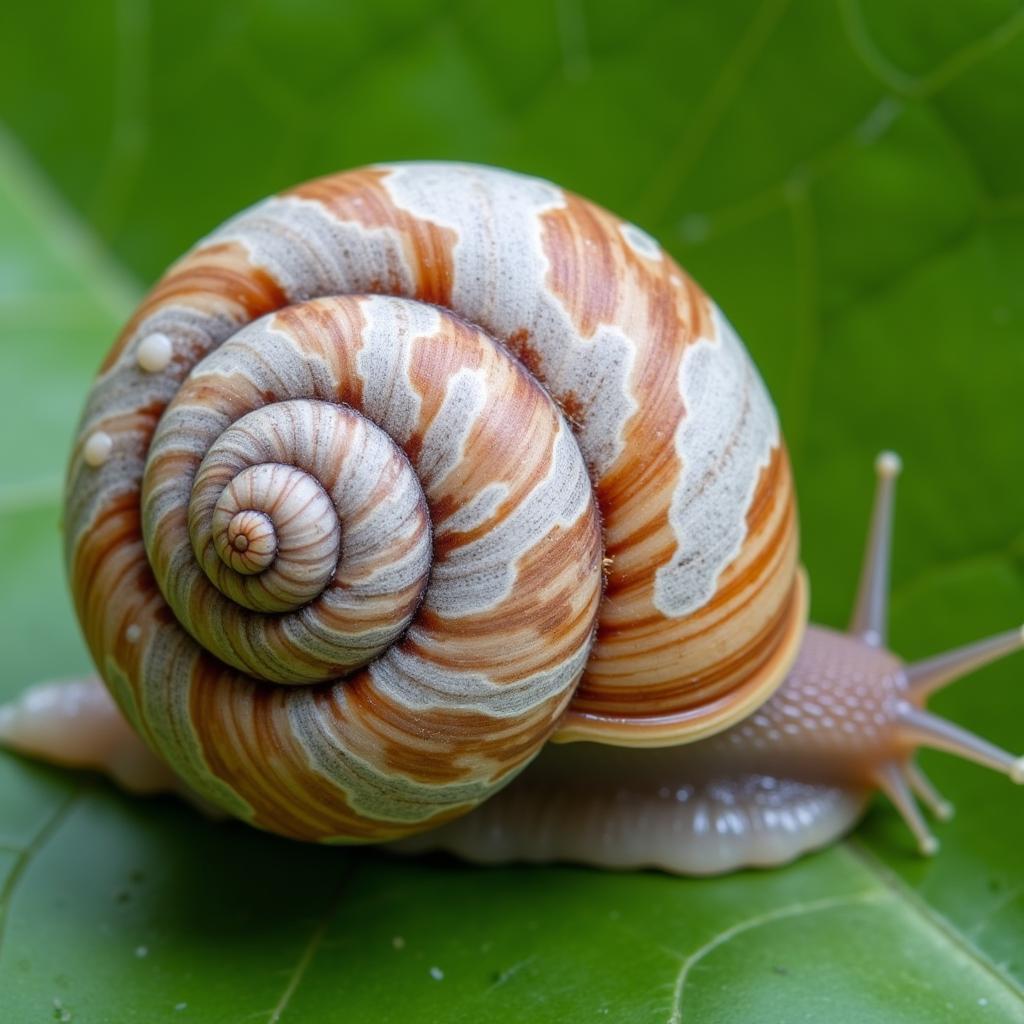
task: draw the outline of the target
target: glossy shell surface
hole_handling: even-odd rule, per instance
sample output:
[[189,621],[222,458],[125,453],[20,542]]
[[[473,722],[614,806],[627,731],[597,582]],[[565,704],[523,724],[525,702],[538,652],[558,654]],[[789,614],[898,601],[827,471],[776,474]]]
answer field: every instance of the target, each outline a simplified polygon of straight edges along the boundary
[[202,795],[255,825],[300,838],[336,841],[388,838],[429,827],[468,810],[510,779],[550,737],[661,746],[715,733],[745,716],[777,686],[795,654],[806,614],[790,468],[771,401],[745,349],[722,314],[648,235],[548,182],[494,169],[446,163],[370,167],[321,179],[267,200],[229,221],[173,266],[142,303],[111,352],[88,399],[68,476],[65,546],[77,610],[98,668],[135,728]]

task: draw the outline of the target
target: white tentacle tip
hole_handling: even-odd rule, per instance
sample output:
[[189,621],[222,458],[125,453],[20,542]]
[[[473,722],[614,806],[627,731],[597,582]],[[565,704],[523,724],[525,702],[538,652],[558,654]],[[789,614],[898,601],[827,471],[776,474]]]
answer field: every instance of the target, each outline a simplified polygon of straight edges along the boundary
[[169,364],[173,355],[173,344],[169,337],[161,332],[155,332],[148,335],[141,340],[136,351],[137,363],[142,370],[149,373],[155,373],[163,371]]
[[882,451],[876,458],[875,463],[875,470],[877,475],[882,478],[891,479],[899,475],[902,470],[902,461],[898,454],[892,451]]
[[87,465],[93,468],[99,468],[107,462],[113,450],[113,441],[109,434],[103,431],[96,431],[87,438],[83,450],[83,457]]
[[919,840],[919,850],[922,856],[931,857],[936,855],[940,848],[940,842],[934,835],[926,835]]
[[934,810],[934,814],[939,821],[945,823],[950,822],[955,816],[955,806],[950,802],[944,801],[935,805]]
[[1016,759],[1011,766],[1008,774],[1012,782],[1018,785],[1024,785],[1024,756]]

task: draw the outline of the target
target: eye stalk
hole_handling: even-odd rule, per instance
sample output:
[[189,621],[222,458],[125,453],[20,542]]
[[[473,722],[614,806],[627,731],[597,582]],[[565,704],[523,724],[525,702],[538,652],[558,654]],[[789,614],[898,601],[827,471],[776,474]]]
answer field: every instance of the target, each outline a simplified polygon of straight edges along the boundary
[[877,456],[875,463],[877,482],[873,510],[857,596],[848,632],[874,647],[885,647],[887,642],[888,625],[888,609],[892,528],[896,480],[902,470],[902,461],[896,453],[886,450]]
[[[918,797],[940,821],[953,816],[954,806],[943,798],[913,760],[916,747],[939,749],[1006,774],[1014,783],[1024,784],[1024,757],[1017,757],[925,709],[926,701],[936,692],[980,668],[1024,647],[1024,626],[928,658],[904,667],[897,681],[903,695],[894,702],[893,710],[899,754],[874,770],[874,781],[895,806],[916,838],[921,854],[930,855],[938,851],[939,842],[929,829],[914,797]],[[893,452],[882,452],[876,460],[877,487],[859,589],[849,631],[870,647],[884,648],[887,640],[890,563],[895,481],[901,470],[901,460]]]

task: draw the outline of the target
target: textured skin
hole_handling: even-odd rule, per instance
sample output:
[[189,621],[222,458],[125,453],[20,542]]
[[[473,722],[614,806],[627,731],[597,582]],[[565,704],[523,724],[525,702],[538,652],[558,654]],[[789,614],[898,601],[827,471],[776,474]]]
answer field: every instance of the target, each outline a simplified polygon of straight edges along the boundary
[[769,398],[742,345],[715,307],[646,234],[546,182],[481,167],[417,164],[367,169],[315,181],[239,214],[174,266],[144,301],[109,355],[88,400],[69,471],[65,545],[76,606],[97,666],[122,709],[151,745],[205,798],[262,827],[308,840],[381,839],[432,826],[470,808],[511,778],[559,725],[561,736],[649,746],[698,738],[737,722],[777,687],[795,654],[806,616],[789,464]]

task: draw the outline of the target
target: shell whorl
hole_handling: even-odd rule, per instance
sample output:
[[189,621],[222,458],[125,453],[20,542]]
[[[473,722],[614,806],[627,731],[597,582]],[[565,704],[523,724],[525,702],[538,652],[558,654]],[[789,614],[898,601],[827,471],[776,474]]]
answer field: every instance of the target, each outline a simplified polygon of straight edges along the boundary
[[[203,647],[227,663],[259,679],[288,685],[333,679],[367,663],[388,648],[408,626],[426,585],[431,560],[429,515],[416,473],[386,431],[346,406],[302,398],[304,356],[299,341],[275,391],[276,401],[237,418],[239,391],[248,364],[263,357],[271,341],[281,362],[285,339],[296,340],[279,319],[242,330],[199,367],[185,383],[163,417],[152,444],[143,483],[143,526],[149,561],[178,620]],[[302,315],[351,315],[350,305],[323,303],[300,309]],[[261,400],[252,391],[242,399],[247,408]],[[238,536],[247,540],[239,551]]]
[[484,167],[411,163],[334,175],[269,199],[226,223],[170,269],[130,320],[93,386],[72,457],[66,503],[66,551],[77,610],[96,663],[125,713],[154,749],[206,798],[262,828],[320,841],[375,840],[422,830],[466,811],[509,780],[551,736],[657,746],[718,731],[744,715],[779,683],[794,654],[805,619],[792,483],[772,404],[741,343],[717,309],[647,235],[548,183]]

